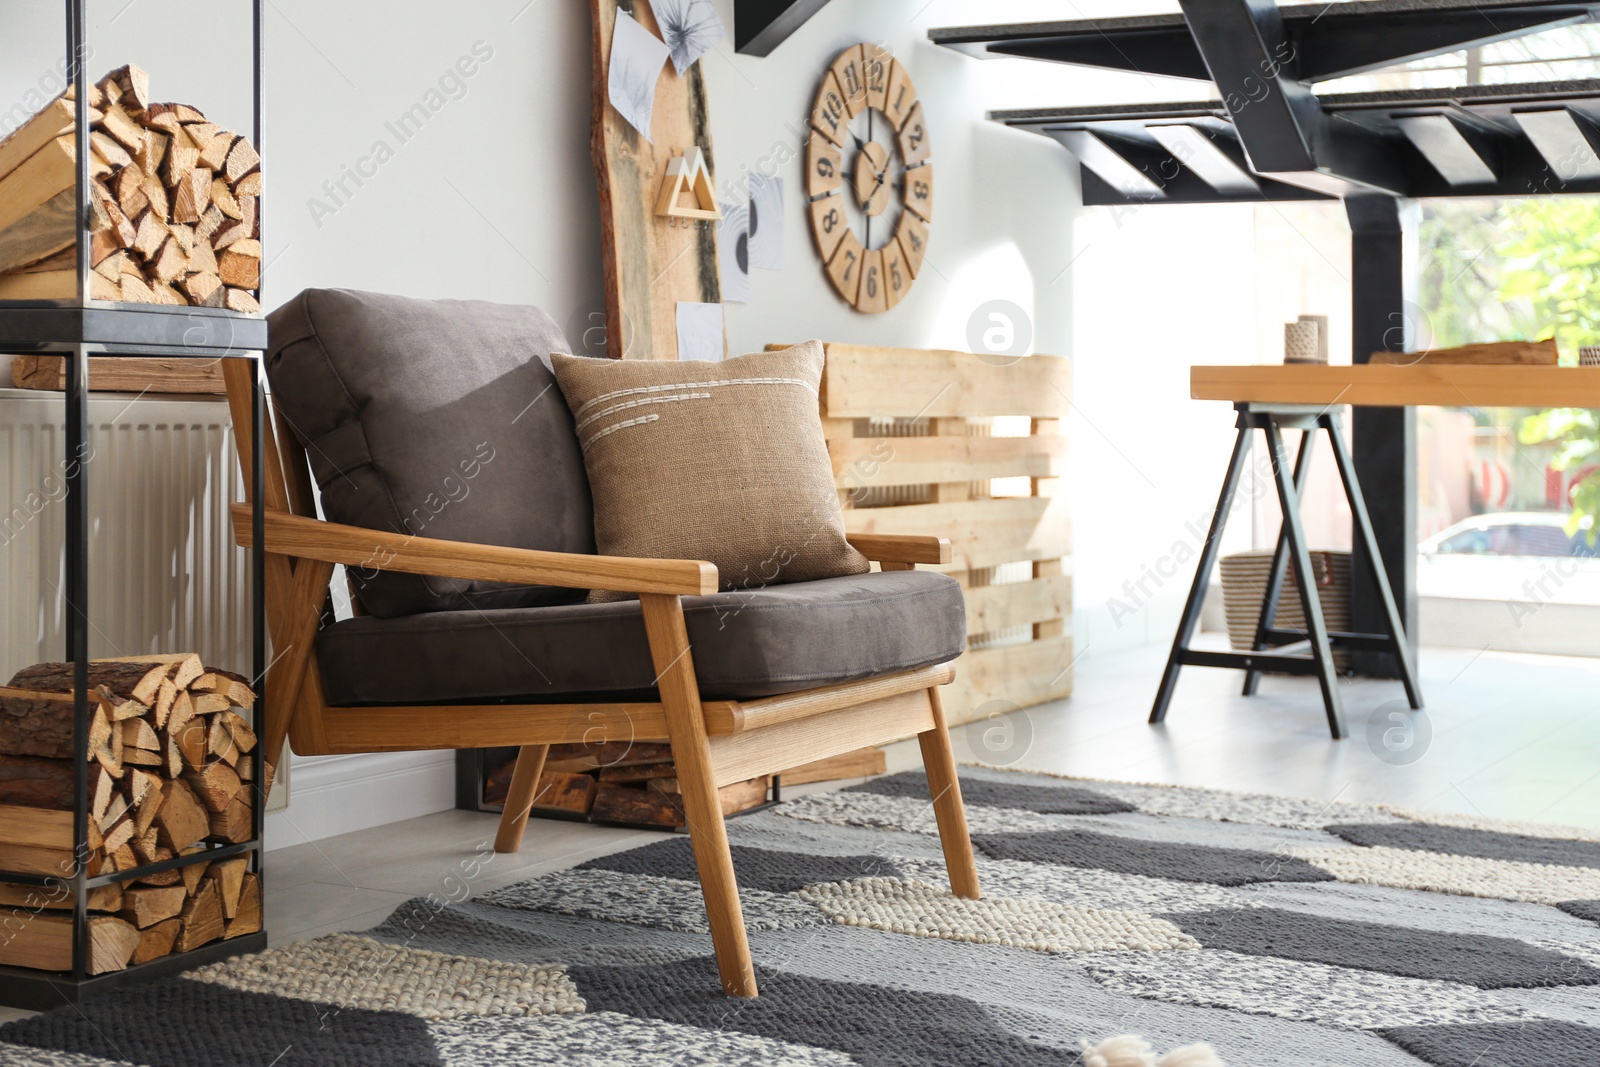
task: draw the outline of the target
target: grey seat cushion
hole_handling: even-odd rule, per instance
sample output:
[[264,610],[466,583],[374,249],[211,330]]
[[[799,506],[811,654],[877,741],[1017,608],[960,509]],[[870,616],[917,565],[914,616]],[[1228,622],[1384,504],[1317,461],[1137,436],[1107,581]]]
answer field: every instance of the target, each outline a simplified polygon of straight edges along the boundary
[[[275,400],[307,449],[326,518],[336,522],[432,538],[565,552],[594,553],[591,496],[570,412],[551,374],[548,354],[568,348],[555,322],[539,308],[453,300],[432,301],[344,290],[307,290],[270,314],[267,368]],[[468,608],[496,608],[572,602],[585,592],[351,569],[363,603],[372,615],[383,617]]]
[[[324,629],[316,649],[330,703],[398,705],[515,701],[654,699],[655,678],[638,601],[439,613],[397,619],[353,618]],[[735,699],[766,696],[950,661],[965,648],[965,612],[961,586],[951,578],[931,572],[902,571],[857,575],[684,599],[688,633],[702,694],[708,698]]]

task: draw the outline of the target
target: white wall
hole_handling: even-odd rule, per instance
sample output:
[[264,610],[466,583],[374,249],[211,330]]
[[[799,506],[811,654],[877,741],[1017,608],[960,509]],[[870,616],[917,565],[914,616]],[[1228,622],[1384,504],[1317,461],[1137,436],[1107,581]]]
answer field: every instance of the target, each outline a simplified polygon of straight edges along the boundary
[[[603,307],[596,199],[589,150],[591,65],[588,5],[575,0],[486,0],[456,5],[277,1],[267,6],[266,304],[271,307],[306,286],[344,286],[432,297],[473,297],[540,304],[570,330]],[[1057,278],[1068,263],[1076,196],[1068,156],[1049,142],[988,125],[984,109],[1054,98],[1082,76],[1064,69],[979,63],[930,47],[927,26],[999,16],[998,5],[914,0],[836,0],[768,60],[736,56],[730,38],[705,59],[720,181],[726,191],[743,169],[788,151],[787,260],[784,272],[756,272],[752,302],[728,309],[730,347],[743,352],[775,339],[812,337],[920,345],[961,345],[972,308],[1004,295],[1035,312],[1038,350],[1071,353],[1071,274]],[[863,40],[883,41],[909,64],[926,104],[939,166],[938,214],[926,272],[910,299],[885,317],[860,317],[834,298],[812,251],[803,213],[801,164],[793,129],[804,124],[820,75],[840,49]],[[130,59],[150,71],[155,96],[195,103],[216,120],[243,130],[250,123],[246,5],[148,0],[130,9],[122,0],[94,0],[90,76]],[[448,753],[295,761],[292,809],[268,826],[274,844],[321,836],[450,805]],[[44,88],[63,48],[60,7],[30,0],[0,0],[0,114]],[[401,143],[386,125],[428,94],[476,45],[479,65],[412,140]],[[331,193],[326,189],[381,142],[392,152],[372,179]],[[732,0],[718,0],[725,22],[732,25]],[[1007,65],[1027,79],[1001,84]]]

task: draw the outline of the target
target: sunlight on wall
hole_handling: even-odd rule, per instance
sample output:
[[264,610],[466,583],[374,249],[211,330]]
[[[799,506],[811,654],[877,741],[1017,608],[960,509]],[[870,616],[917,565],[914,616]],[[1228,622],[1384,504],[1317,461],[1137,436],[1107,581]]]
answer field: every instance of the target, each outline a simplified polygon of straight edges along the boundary
[[[1030,354],[1037,350],[1035,331],[1035,280],[1026,258],[1014,240],[1007,239],[988,247],[969,252],[950,275],[950,291],[964,294],[961,302],[943,302],[938,309],[935,336],[967,338],[972,330],[989,335],[990,341],[985,347],[1012,350],[1012,338],[1029,337],[1025,353]],[[1014,320],[1013,309],[1021,310],[1021,317]],[[1007,306],[990,306],[991,302],[1004,302]]]

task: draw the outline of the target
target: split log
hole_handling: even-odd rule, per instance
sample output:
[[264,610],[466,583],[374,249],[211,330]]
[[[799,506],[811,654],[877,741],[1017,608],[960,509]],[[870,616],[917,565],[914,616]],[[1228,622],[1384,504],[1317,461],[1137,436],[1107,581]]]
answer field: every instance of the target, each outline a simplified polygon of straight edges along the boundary
[[546,771],[540,777],[539,786],[532,801],[532,810],[583,817],[589,813],[595,801],[597,783],[593,777],[580,773],[556,771]]
[[241,788],[223,810],[209,815],[208,825],[210,837],[229,843],[241,843],[251,840],[254,828],[253,821],[254,808],[253,801],[253,788]]
[[260,932],[262,925],[262,897],[260,875],[255,873],[248,873],[244,876],[235,917],[226,924],[224,937],[229,939],[248,934]]
[[75,238],[76,195],[74,189],[67,189],[58,193],[32,212],[0,231],[0,272],[14,270],[30,264],[36,264],[63,250],[72,248]]
[[[0,907],[32,912],[45,911],[71,911],[74,905],[71,889],[65,883],[51,886],[34,886],[0,882]],[[91,888],[88,893],[88,907],[91,912],[112,913],[120,911],[123,906],[123,889],[119,884]]]
[[[70,970],[72,964],[73,921],[70,916],[36,915],[0,944],[0,964],[56,971]],[[93,916],[88,921],[89,945],[87,968],[89,974],[102,974],[125,969],[140,941],[139,931],[124,920],[111,916]]]
[[154,826],[150,826],[141,834],[137,832],[129,843],[139,861],[143,864],[153,864],[159,862],[158,856],[161,850],[159,843],[159,834]]
[[0,804],[10,804],[49,809],[69,809],[73,804],[74,772],[70,761],[0,754]]
[[179,915],[186,903],[187,895],[182,886],[132,888],[125,892],[125,901],[121,916],[141,930]]
[[[186,894],[193,896],[208,870],[210,864],[206,862],[196,862],[179,868]],[[194,855],[206,850],[200,846],[193,846],[182,851],[181,855]]]
[[128,719],[120,723],[125,759],[129,748],[153,751],[159,751],[161,743],[154,729],[146,717]]
[[211,864],[205,877],[209,880],[215,881],[218,887],[220,903],[224,917],[230,920],[237,917],[245,877],[249,867],[249,857],[242,856]]
[[183,923],[178,917],[173,917],[141,931],[139,943],[132,956],[131,963],[137,965],[171,954],[175,942]]
[[187,773],[184,777],[209,813],[223,813],[243,786],[234,770],[224,761],[205,764],[200,770]]
[[665,828],[676,828],[685,824],[685,816],[679,797],[650,789],[618,784],[600,784],[596,792],[594,804],[590,814],[593,821]]
[[[680,829],[687,822],[676,778],[653,778],[644,786],[620,784],[600,784],[590,818],[597,821]],[[770,788],[770,778],[763,777],[721,787],[718,792],[723,815],[731,815],[756,807],[765,802]]]
[[[26,272],[0,275],[0,300],[74,300],[78,293],[78,276],[76,270],[57,270],[34,273]],[[114,283],[92,271],[89,277],[91,298],[99,300],[123,300],[127,291],[127,278],[119,283]]]
[[191,689],[191,698],[194,703],[195,714],[199,716],[206,716],[213,715],[227,710],[231,705],[228,697],[222,694],[210,693],[196,693]]
[[225,929],[220,893],[216,881],[208,879],[202,881],[194,896],[187,900],[180,915],[181,925],[174,947],[177,952],[186,952],[222,937]]
[[19,756],[34,756],[65,760],[73,757],[74,700],[71,696],[33,690],[7,687],[0,689],[0,753]]
[[174,779],[165,782],[160,812],[156,816],[155,824],[160,834],[160,842],[164,847],[177,851],[187,847],[206,837],[209,831],[209,821],[206,810],[187,784],[181,780]]
[[[217,259],[219,276],[226,285],[243,289],[253,289],[259,284],[260,272],[260,257],[242,254],[229,247]],[[255,244],[257,242],[240,240],[235,245]]]
[[[89,687],[93,689],[104,687],[121,700],[150,706],[160,685],[167,675],[167,668],[159,664],[118,660],[92,660],[88,667]],[[69,693],[73,692],[74,664],[55,662],[47,662],[26,667],[16,673],[8,684],[12,687],[53,692]]]
[[670,745],[656,742],[631,742],[617,741],[611,742],[555,744],[551,746],[546,765],[547,770],[577,771],[605,767],[614,767],[670,761],[672,757]]
[[[183,881],[182,868],[175,868],[153,874],[145,875],[137,880],[135,884],[145,886],[174,886]],[[155,858],[152,862],[164,862],[175,857],[176,853],[172,850],[163,846],[158,846],[155,853]]]
[[[75,127],[75,109],[71,100],[64,96],[54,100],[0,143],[0,175],[9,174],[47,144],[59,137],[71,133]],[[90,114],[91,123],[101,121],[101,111],[92,108]]]
[[258,300],[249,292],[243,289],[229,287],[226,292],[225,306],[231,310],[243,313],[259,313],[261,309]]
[[[0,229],[8,228],[26,215],[48,203],[57,194],[74,186],[77,178],[76,147],[72,136],[61,136],[49,141],[7,174],[0,178]],[[91,177],[104,177],[111,173],[111,166],[97,156],[91,156]]]
[[192,715],[192,705],[175,708],[172,722],[178,722],[178,711],[190,712],[189,720],[178,726],[174,727],[169,724],[170,735],[176,744],[184,766],[195,772],[204,768],[208,751],[208,719],[195,719]]
[[598,780],[602,783],[620,784],[645,782],[658,778],[674,777],[677,773],[675,763],[669,760],[653,764],[633,764],[617,767],[601,767],[598,772]]

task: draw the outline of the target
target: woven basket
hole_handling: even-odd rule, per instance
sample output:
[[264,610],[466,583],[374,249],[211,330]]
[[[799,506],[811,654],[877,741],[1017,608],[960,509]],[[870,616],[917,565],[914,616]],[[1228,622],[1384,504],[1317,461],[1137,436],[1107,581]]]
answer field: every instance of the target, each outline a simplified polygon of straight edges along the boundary
[[[1273,556],[1273,550],[1254,550],[1224,557],[1220,563],[1225,613],[1231,648],[1237,651],[1251,651],[1265,595]],[[1314,551],[1309,553],[1326,624],[1330,631],[1348,631],[1350,627],[1350,585],[1351,553],[1337,551]],[[1293,574],[1286,572],[1275,620],[1276,629],[1305,631],[1305,615]],[[1348,670],[1348,653],[1336,652],[1335,661],[1340,670]]]

